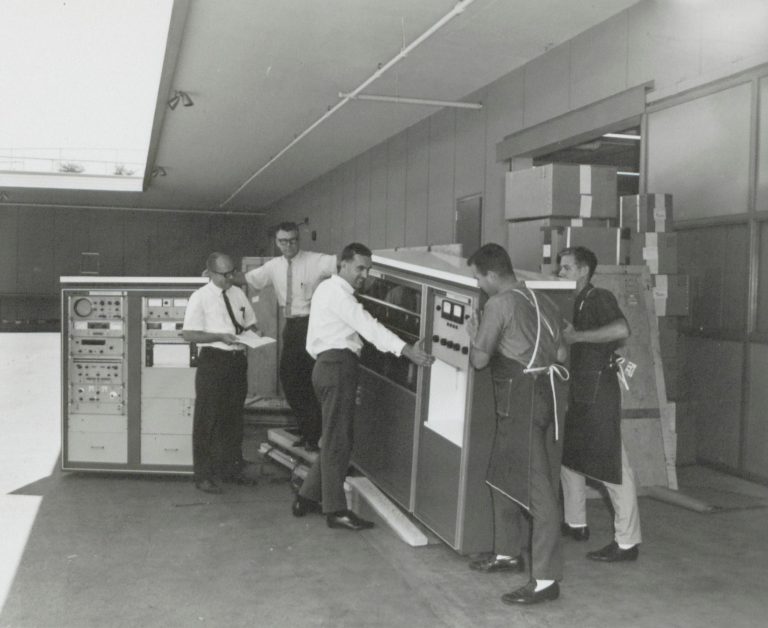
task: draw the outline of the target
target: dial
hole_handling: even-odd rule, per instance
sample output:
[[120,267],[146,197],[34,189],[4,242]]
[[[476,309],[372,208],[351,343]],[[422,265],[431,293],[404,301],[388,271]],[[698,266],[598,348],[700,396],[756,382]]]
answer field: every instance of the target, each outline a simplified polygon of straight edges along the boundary
[[93,309],[93,305],[90,299],[84,297],[76,300],[73,305],[73,309],[75,314],[81,317],[87,317],[92,313]]

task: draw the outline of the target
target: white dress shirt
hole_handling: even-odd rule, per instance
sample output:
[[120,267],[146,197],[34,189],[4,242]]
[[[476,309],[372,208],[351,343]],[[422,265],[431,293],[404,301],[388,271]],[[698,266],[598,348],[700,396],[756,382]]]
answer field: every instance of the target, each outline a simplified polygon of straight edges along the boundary
[[[291,259],[292,273],[292,289],[291,316],[308,316],[310,311],[310,302],[316,288],[321,281],[337,272],[337,263],[336,256],[301,250]],[[287,292],[287,280],[288,260],[282,256],[270,260],[261,266],[247,272],[245,276],[248,283],[256,290],[260,290],[269,285],[273,285],[280,306],[285,308]]]
[[[212,333],[236,333],[235,327],[228,313],[222,294],[222,289],[217,287],[212,281],[194,292],[190,297],[185,312],[183,330],[192,331],[200,331]],[[244,292],[238,286],[231,286],[226,292],[236,320],[242,327],[247,328],[255,324],[257,320],[251,305]],[[209,343],[199,343],[198,346],[209,346],[229,351],[236,350],[242,350],[242,346],[233,346],[220,341]]]
[[312,300],[308,328],[306,350],[313,358],[330,349],[348,349],[359,355],[363,345],[360,335],[381,351],[400,355],[406,343],[395,334],[386,328],[364,309],[354,296],[354,291],[351,285],[337,274],[320,283],[316,290]]

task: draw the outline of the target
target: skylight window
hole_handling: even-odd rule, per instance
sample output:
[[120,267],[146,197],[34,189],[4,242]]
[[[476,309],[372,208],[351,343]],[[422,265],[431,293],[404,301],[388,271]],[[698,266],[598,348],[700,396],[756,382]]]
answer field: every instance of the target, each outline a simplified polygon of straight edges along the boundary
[[0,0],[0,22],[3,26],[0,51],[0,187],[32,187],[140,191],[147,164],[149,146],[171,15],[172,0],[10,0]]

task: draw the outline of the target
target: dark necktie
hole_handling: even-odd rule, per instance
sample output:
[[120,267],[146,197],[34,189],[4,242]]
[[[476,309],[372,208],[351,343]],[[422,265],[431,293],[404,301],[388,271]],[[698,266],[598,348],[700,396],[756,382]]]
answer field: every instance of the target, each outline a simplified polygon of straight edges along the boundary
[[222,294],[228,314],[235,328],[235,333],[238,334],[242,333],[244,331],[244,327],[238,323],[235,317],[232,309],[231,304],[226,293],[226,291],[222,291]]
[[287,277],[286,300],[285,311],[284,313],[285,317],[292,317],[292,297],[293,287],[292,264],[292,260],[288,258],[287,263]]

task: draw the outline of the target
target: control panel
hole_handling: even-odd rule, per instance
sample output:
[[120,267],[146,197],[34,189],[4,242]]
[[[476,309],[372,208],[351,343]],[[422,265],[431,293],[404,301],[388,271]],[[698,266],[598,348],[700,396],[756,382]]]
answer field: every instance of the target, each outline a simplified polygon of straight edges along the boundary
[[469,362],[470,339],[467,329],[467,324],[472,314],[472,298],[467,296],[434,291],[434,306],[432,332],[432,352],[435,357],[459,368],[468,368]]
[[125,437],[127,433],[126,323],[127,303],[125,291],[89,291],[70,295],[67,301],[68,316],[66,352],[67,367],[66,395],[67,456],[69,460],[85,463],[107,463],[122,464],[127,462],[127,445]]

